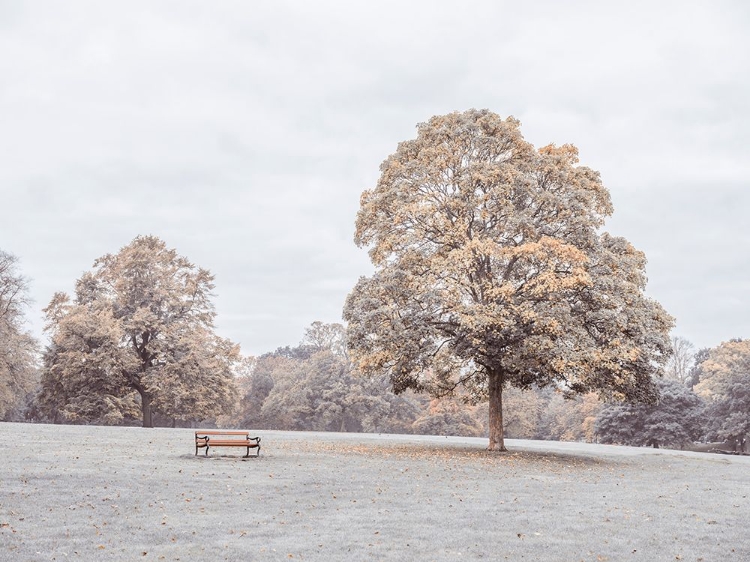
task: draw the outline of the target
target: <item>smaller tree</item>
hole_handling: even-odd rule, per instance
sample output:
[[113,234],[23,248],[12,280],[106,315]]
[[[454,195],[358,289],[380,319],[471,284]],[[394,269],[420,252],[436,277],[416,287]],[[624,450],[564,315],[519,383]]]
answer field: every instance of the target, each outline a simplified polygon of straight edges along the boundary
[[348,361],[327,349],[316,353],[306,360],[291,360],[283,373],[276,372],[273,388],[263,403],[261,414],[262,418],[277,428],[295,430],[332,431],[350,432],[375,431],[382,426],[381,421],[389,415],[391,406],[377,380],[369,380],[353,376]]
[[270,376],[259,373],[259,369],[262,359],[251,356],[245,356],[240,359],[235,368],[235,377],[240,395],[238,407],[233,414],[223,419],[222,426],[236,425],[240,427],[258,427],[259,412],[263,402],[273,386],[273,380]]
[[93,271],[87,272],[77,281],[74,299],[63,293],[56,294],[46,310],[51,341],[44,360],[41,406],[50,415],[72,421],[96,421],[104,423],[120,423],[135,415],[134,406],[140,410],[144,427],[153,427],[153,411],[174,420],[206,419],[225,414],[234,407],[236,392],[232,368],[239,356],[239,347],[214,333],[215,312],[212,303],[213,277],[208,270],[197,267],[155,236],[139,236],[116,254],[104,256],[95,261]]
[[315,352],[327,350],[336,355],[346,357],[346,334],[343,325],[338,323],[324,323],[319,321],[315,321],[305,330],[305,334],[302,345],[310,348]]
[[688,386],[693,389],[701,380],[702,376],[702,365],[709,357],[711,349],[709,348],[701,348],[693,355],[693,362],[690,369],[689,374]]
[[239,384],[242,391],[242,398],[236,419],[239,424],[248,427],[275,429],[360,432],[411,432],[413,423],[419,412],[417,404],[407,396],[397,396],[390,391],[387,376],[364,378],[354,375],[344,349],[343,328],[340,324],[327,324],[315,322],[307,329],[303,342],[297,347],[283,347],[254,359],[246,359],[239,370]]
[[602,408],[602,404],[595,393],[590,393],[574,398],[566,398],[561,392],[555,392],[550,399],[542,417],[543,432],[540,436],[545,439],[564,441],[579,441],[592,442],[596,439],[595,430],[596,420]]
[[426,411],[415,420],[412,427],[415,433],[425,435],[465,436],[472,437],[479,437],[485,434],[483,425],[464,404],[454,398],[432,399]]
[[691,368],[695,354],[694,351],[694,345],[688,340],[682,337],[676,336],[671,337],[672,353],[667,363],[665,371],[665,376],[686,385],[690,385],[691,375]]
[[29,303],[28,298],[28,281],[18,272],[18,260],[15,256],[0,250],[0,420],[8,420],[18,418],[38,380],[36,355],[37,351],[37,341],[24,329],[25,321],[24,312]]
[[750,434],[750,340],[742,340],[736,339],[722,344],[709,352],[708,357],[700,366],[701,382],[696,385],[695,391],[706,399],[708,403],[707,413],[709,421],[707,438],[718,439],[742,444],[744,439]]
[[536,437],[539,427],[541,414],[545,405],[542,397],[536,388],[525,390],[510,388],[505,392],[504,403],[505,412],[503,418],[505,435],[510,438],[525,439],[532,439]]
[[703,427],[703,402],[697,395],[677,381],[662,379],[657,382],[659,397],[657,404],[611,404],[603,407],[595,426],[596,433],[601,443],[613,443],[625,445],[658,447],[663,446],[681,448],[699,437]]

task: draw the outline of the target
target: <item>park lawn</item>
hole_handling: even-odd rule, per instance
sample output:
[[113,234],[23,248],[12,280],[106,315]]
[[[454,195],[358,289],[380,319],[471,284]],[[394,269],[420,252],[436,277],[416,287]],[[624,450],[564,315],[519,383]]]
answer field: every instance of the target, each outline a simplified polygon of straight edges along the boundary
[[750,457],[582,444],[508,440],[508,454],[487,453],[486,439],[261,431],[262,457],[242,459],[243,449],[222,449],[207,458],[194,455],[193,429],[39,425],[0,423],[0,560],[329,560],[484,560],[585,561],[750,560]]

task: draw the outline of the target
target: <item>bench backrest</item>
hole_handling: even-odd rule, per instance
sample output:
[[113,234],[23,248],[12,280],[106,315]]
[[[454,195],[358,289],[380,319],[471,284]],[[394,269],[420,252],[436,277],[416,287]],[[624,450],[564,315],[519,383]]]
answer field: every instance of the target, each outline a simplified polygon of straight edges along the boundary
[[236,435],[249,436],[250,431],[242,430],[203,430],[199,431],[195,431],[196,437],[204,435]]

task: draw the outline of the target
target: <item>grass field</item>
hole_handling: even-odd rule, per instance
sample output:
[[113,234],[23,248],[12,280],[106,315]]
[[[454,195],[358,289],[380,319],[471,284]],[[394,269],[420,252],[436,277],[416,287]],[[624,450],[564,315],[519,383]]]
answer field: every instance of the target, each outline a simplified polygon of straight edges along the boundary
[[262,458],[242,459],[240,449],[225,449],[210,458],[194,455],[193,430],[36,425],[0,423],[0,560],[13,562],[44,560],[318,560],[335,561],[368,560],[701,561],[750,560],[750,457],[554,442],[508,441],[509,454],[486,453],[484,439],[381,435],[301,433],[262,431]]

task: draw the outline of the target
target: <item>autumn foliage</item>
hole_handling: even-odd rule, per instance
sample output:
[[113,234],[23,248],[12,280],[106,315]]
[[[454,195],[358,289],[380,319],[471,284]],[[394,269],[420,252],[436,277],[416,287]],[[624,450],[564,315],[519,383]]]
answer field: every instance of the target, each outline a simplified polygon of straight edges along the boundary
[[724,343],[709,351],[707,359],[700,364],[700,373],[701,379],[695,387],[696,393],[707,401],[708,427],[708,436],[715,439],[733,441],[744,439],[750,435],[750,340],[735,339]]
[[518,121],[485,110],[437,116],[418,126],[416,139],[405,141],[383,162],[377,186],[363,193],[356,223],[355,243],[367,248],[376,270],[372,276],[361,278],[347,299],[343,317],[348,321],[349,351],[362,373],[388,373],[396,393],[411,388],[439,395],[453,393],[460,385],[477,398],[489,398],[490,449],[503,450],[502,392],[509,387],[525,388],[554,386],[569,393],[598,392],[602,397],[627,400],[652,400],[657,393],[652,378],[659,374],[670,352],[669,331],[673,321],[658,303],[645,297],[645,256],[624,239],[601,231],[612,210],[610,197],[597,172],[578,164],[578,151],[571,145],[534,148],[521,135]]
[[46,311],[51,342],[44,356],[40,409],[52,419],[60,421],[91,421],[113,424],[141,415],[144,427],[153,426],[153,412],[172,419],[204,419],[228,413],[234,408],[237,396],[232,369],[239,358],[238,346],[214,334],[213,325],[215,314],[211,301],[213,278],[209,271],[196,266],[154,236],[138,237],[116,254],[103,256],[94,262],[94,269],[77,280],[74,298],[62,293],[55,294]]

